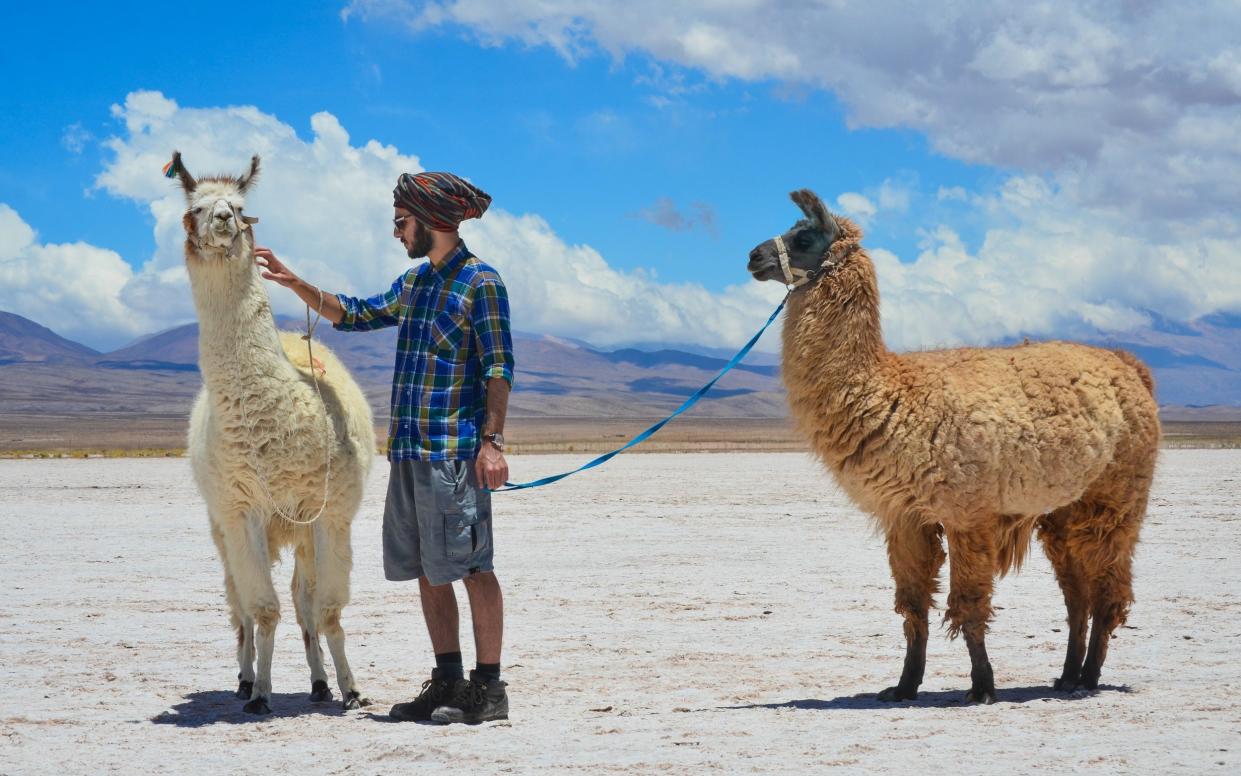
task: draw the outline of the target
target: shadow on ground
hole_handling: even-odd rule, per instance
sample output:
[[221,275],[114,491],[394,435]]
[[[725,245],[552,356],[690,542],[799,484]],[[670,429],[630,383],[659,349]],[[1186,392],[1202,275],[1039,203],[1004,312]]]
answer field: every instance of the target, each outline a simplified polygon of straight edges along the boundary
[[[893,702],[878,701],[875,693],[865,693],[838,697],[830,700],[808,699],[793,700],[777,703],[717,707],[699,711],[716,711],[758,709],[843,710],[887,710],[897,708],[942,708],[967,706],[963,701],[964,690],[920,692],[917,700]],[[1127,686],[1102,685],[1095,691],[1079,690],[1065,693],[1048,686],[1039,686],[997,689],[997,704],[1012,703],[1027,703],[1036,701],[1053,702],[1070,702],[1092,697],[1105,693],[1128,693],[1133,691]]]
[[193,728],[219,724],[250,724],[267,720],[309,715],[342,716],[347,713],[342,707],[339,699],[316,703],[309,700],[308,693],[274,693],[269,701],[273,713],[262,715],[247,714],[241,710],[246,701],[238,699],[232,691],[205,691],[188,694],[182,702],[150,719],[153,724]]

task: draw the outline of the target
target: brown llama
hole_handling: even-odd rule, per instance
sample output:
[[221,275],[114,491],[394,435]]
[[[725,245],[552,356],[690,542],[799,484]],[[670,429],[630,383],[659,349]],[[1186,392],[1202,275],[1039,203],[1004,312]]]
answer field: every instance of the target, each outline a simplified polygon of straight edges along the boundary
[[[894,354],[883,345],[875,268],[861,244],[862,231],[848,219],[831,215],[815,193],[803,189],[790,195],[806,216],[783,235],[758,245],[750,254],[748,269],[757,280],[775,280],[792,286],[784,322],[782,372],[794,421],[848,496],[884,530],[895,588],[895,610],[903,616],[907,650],[900,681],[877,696],[883,701],[915,700],[924,675],[928,622],[946,537],[951,565],[946,614],[951,637],[963,634],[973,666],[966,702],[994,703],[996,690],[984,639],[991,616],[994,577],[1020,568],[1035,527],[1055,571],[1068,611],[1068,648],[1057,690],[1096,689],[1112,632],[1124,622],[1132,600],[1131,564],[1147,502],[1161,434],[1150,371],[1131,354],[1063,342]],[[1087,649],[1087,618],[1093,622]]]

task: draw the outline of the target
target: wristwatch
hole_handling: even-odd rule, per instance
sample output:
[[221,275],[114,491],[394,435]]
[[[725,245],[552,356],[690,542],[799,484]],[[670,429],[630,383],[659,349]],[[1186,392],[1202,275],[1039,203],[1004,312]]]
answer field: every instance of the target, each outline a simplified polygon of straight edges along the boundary
[[505,444],[503,434],[499,432],[495,432],[483,435],[484,440],[491,443],[501,452],[503,452]]

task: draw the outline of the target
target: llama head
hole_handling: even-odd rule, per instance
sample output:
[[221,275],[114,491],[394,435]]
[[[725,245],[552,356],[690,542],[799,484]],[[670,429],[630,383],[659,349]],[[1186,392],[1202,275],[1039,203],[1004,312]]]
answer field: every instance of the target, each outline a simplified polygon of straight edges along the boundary
[[825,266],[830,248],[841,234],[841,228],[816,194],[808,189],[801,189],[790,193],[791,200],[800,207],[805,216],[780,236],[761,243],[750,252],[747,268],[756,280],[773,280],[788,284],[793,282],[781,265],[781,242],[788,259],[788,266],[802,278],[816,279],[821,272],[830,272],[833,267]]
[[260,163],[258,154],[252,157],[249,169],[240,176],[214,176],[196,180],[184,166],[179,152],[174,152],[172,164],[186,197],[188,207],[182,220],[188,239],[197,248],[216,249],[208,253],[229,252],[235,240],[257,220],[243,215],[246,194],[258,176]]

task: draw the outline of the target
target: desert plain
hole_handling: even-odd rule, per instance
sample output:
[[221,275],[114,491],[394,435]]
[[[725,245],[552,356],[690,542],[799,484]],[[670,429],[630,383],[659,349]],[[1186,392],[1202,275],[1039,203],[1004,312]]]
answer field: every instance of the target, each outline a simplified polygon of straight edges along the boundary
[[[512,703],[511,720],[476,727],[397,724],[386,720],[388,706],[416,695],[432,661],[414,586],[382,580],[379,535],[387,463],[378,457],[354,529],[353,596],[344,616],[351,662],[373,705],[358,712],[308,701],[309,678],[288,592],[291,562],[275,567],[284,615],[277,637],[272,716],[248,717],[233,696],[236,668],[218,563],[186,459],[0,460],[0,591],[0,676],[10,691],[0,715],[0,773],[430,773],[811,773],[838,767],[841,772],[1010,773],[1241,773],[1241,449],[1166,449],[1160,463],[1135,567],[1136,605],[1113,643],[1098,692],[1061,693],[1050,688],[1063,660],[1065,610],[1049,565],[1036,547],[1021,573],[998,582],[989,646],[1000,702],[990,707],[962,705],[970,668],[963,644],[932,628],[926,680],[917,702],[879,703],[873,695],[898,677],[904,647],[882,541],[811,457],[799,452],[663,453],[624,456],[550,487],[495,496],[497,563],[508,610],[503,668]],[[512,456],[513,479],[531,479],[583,463],[582,453]],[[462,633],[467,664],[473,656],[468,630]]]

